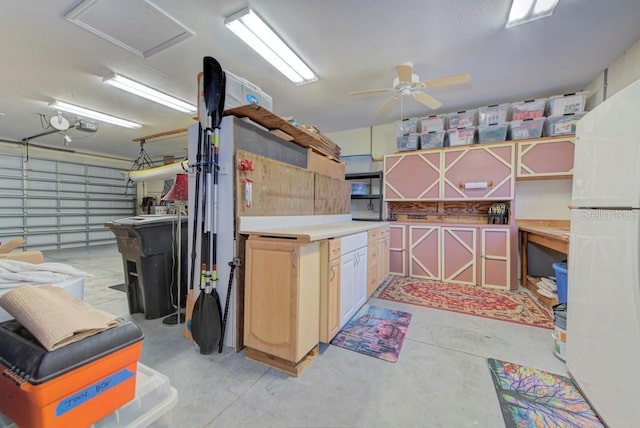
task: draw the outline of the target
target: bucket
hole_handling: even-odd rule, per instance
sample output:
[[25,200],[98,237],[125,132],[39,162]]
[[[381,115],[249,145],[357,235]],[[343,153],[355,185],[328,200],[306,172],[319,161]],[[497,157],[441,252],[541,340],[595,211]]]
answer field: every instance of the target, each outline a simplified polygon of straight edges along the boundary
[[567,291],[568,286],[567,275],[567,262],[560,262],[558,263],[553,263],[552,266],[555,272],[557,288],[558,301],[560,304],[567,303]]
[[566,326],[567,304],[559,304],[554,306],[553,305],[554,321],[554,332],[551,334],[554,339],[554,354],[563,361],[566,361]]

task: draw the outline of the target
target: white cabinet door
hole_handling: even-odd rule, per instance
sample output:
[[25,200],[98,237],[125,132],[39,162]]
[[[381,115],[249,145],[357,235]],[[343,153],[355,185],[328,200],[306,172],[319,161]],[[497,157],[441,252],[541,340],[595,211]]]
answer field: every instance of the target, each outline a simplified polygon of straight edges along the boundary
[[353,285],[354,297],[355,304],[354,307],[354,313],[366,302],[367,296],[366,290],[367,288],[367,247],[359,248],[355,253],[355,273]]
[[346,254],[342,255],[341,259],[340,290],[340,327],[342,328],[347,321],[354,315],[356,303],[354,290],[355,286],[354,282],[356,269],[355,259],[355,250]]

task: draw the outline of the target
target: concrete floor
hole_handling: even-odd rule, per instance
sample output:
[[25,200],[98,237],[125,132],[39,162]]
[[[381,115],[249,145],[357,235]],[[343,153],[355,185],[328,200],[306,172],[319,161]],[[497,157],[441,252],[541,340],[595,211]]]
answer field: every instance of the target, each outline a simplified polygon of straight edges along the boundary
[[371,298],[370,304],[411,312],[413,316],[398,362],[394,364],[333,346],[322,346],[320,354],[298,379],[245,359],[243,352],[237,353],[227,347],[222,354],[200,355],[196,346],[182,337],[182,327],[162,325],[161,319],[145,320],[142,314],[129,315],[125,293],[109,289],[108,286],[125,282],[121,257],[114,245],[95,248],[51,251],[45,253],[47,261],[63,262],[95,275],[85,280],[85,300],[95,306],[136,322],[145,334],[141,362],[168,376],[179,394],[178,403],[172,413],[173,426],[187,428],[200,427],[500,427],[505,425],[485,359],[491,357],[566,375],[565,365],[553,355],[553,341],[550,330]]

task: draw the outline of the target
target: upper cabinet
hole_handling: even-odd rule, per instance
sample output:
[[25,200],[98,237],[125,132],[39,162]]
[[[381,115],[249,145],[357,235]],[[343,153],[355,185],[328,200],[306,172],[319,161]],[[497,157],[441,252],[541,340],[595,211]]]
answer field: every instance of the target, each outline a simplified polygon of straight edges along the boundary
[[568,178],[573,174],[574,156],[574,149],[575,147],[573,135],[570,136],[558,137],[535,140],[519,141],[517,147],[518,166],[516,176],[518,180],[548,179],[559,178]]
[[514,146],[510,143],[493,145],[472,145],[448,149],[443,152],[442,178],[443,186],[442,196],[444,200],[508,200],[513,199],[514,189]]
[[440,172],[442,151],[434,151],[414,152],[402,154],[388,155],[384,157],[384,200],[389,201],[422,200],[438,200],[441,196],[440,190],[441,176]]

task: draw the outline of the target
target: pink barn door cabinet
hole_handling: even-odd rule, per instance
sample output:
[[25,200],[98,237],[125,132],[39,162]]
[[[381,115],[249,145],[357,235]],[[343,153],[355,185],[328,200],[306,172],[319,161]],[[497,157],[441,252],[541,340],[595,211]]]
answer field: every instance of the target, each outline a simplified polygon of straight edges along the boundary
[[573,136],[569,137],[559,137],[537,140],[521,141],[517,143],[518,153],[518,166],[516,175],[518,180],[525,180],[563,178],[571,177],[573,173],[574,155],[574,150],[575,146]]
[[442,227],[441,259],[442,261],[442,281],[447,282],[471,285],[477,285],[476,267],[477,251],[476,253],[477,228],[471,227]]
[[511,275],[511,254],[510,245],[511,237],[510,230],[506,228],[495,229],[491,228],[481,228],[481,278],[480,285],[483,287],[501,289],[506,290],[510,289]]
[[405,250],[406,246],[405,239],[407,226],[399,224],[391,224],[389,228],[389,273],[403,276],[407,275],[406,264],[406,256],[407,252]]
[[514,196],[514,171],[515,149],[513,143],[502,144],[474,145],[466,147],[446,149],[443,154],[442,178],[443,184],[443,200],[511,200]]
[[403,154],[390,155],[384,156],[384,201],[423,200],[440,200],[440,160],[443,153],[439,150],[435,151],[416,152]]
[[409,276],[435,280],[441,279],[440,252],[440,227],[431,225],[409,225],[409,239],[410,243],[409,248],[410,255],[409,268]]

